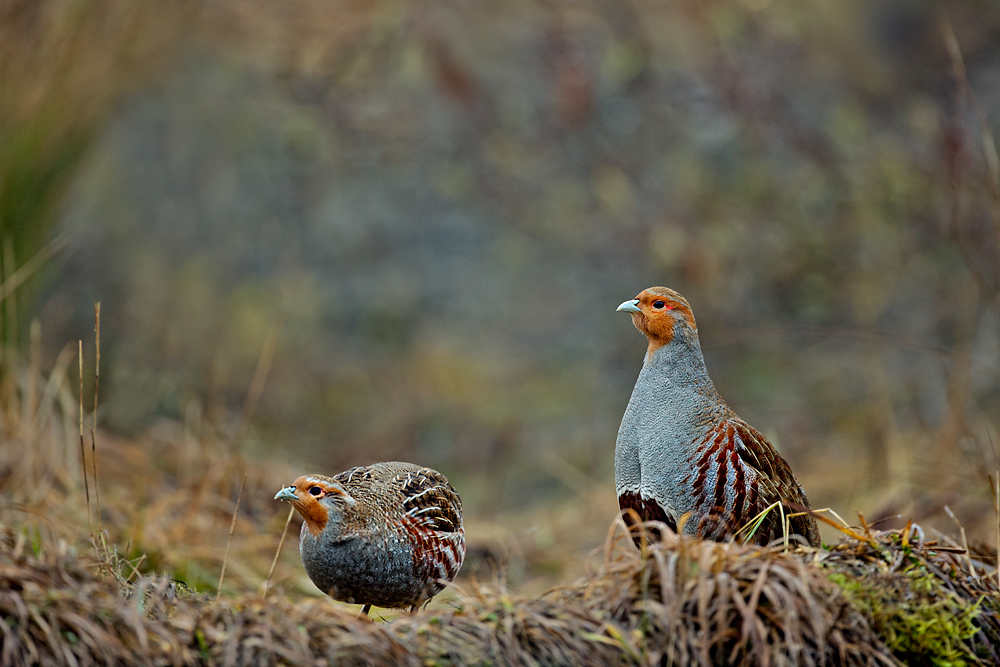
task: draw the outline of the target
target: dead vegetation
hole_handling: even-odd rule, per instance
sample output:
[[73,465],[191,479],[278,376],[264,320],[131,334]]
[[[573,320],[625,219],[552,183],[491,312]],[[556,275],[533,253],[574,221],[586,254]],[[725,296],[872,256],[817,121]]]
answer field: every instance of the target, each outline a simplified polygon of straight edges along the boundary
[[160,664],[164,665],[317,664],[469,665],[474,664],[551,665],[665,664],[669,665],[756,664],[791,665],[996,664],[1000,640],[1000,596],[995,573],[967,559],[959,548],[924,539],[919,527],[849,538],[828,550],[799,548],[791,552],[693,540],[672,535],[639,553],[616,523],[593,574],[571,586],[555,588],[536,598],[519,598],[504,591],[480,587],[417,614],[375,623],[357,620],[352,612],[321,598],[295,604],[283,596],[224,598],[218,602],[163,577],[142,577],[131,583],[126,562],[98,562],[61,542],[44,546],[24,532],[7,531],[0,545],[1,664]]
[[[263,501],[288,472],[273,462],[243,458],[227,441],[166,424],[135,441],[89,433],[82,453],[69,422],[76,407],[61,393],[61,419],[17,420],[22,408],[4,410],[0,477],[5,487],[0,540],[0,665],[101,664],[222,665],[262,664],[535,665],[714,665],[996,665],[1000,651],[1000,595],[996,571],[944,536],[930,540],[919,526],[884,532],[844,527],[842,541],[830,548],[761,548],[684,539],[659,526],[664,540],[639,551],[618,521],[582,580],[530,597],[511,593],[503,585],[479,586],[470,578],[423,612],[370,623],[356,619],[355,609],[320,598],[302,598],[302,571],[292,547],[283,551],[268,595],[258,593],[273,563],[285,516]],[[92,548],[82,471],[93,471],[94,442],[100,450],[101,512],[96,544]],[[46,402],[32,397],[32,368],[14,391],[34,405]],[[247,481],[237,517],[238,479]],[[216,587],[225,563],[229,565],[225,587]],[[26,441],[24,423],[38,426]],[[36,470],[34,479],[18,470]]]

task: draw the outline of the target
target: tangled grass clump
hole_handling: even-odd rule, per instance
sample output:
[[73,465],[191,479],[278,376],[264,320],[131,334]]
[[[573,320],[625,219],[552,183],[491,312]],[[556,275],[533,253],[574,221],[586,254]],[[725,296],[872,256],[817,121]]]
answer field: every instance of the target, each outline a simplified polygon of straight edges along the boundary
[[879,665],[895,664],[877,634],[814,562],[819,550],[801,547],[793,552],[705,541],[680,536],[658,527],[662,541],[643,548],[643,552],[617,549],[613,535],[609,540],[604,565],[586,585],[582,594],[594,607],[605,609],[633,634],[640,663],[676,665],[752,664]]
[[952,548],[893,531],[849,538],[827,550],[802,548],[792,551],[699,541],[661,529],[663,541],[634,550],[623,524],[616,522],[595,572],[573,585],[555,588],[536,598],[520,598],[503,591],[478,588],[454,601],[381,624],[358,620],[352,611],[322,598],[295,604],[280,596],[213,599],[188,593],[165,577],[144,577],[127,586],[125,577],[108,576],[109,562],[99,563],[59,542],[44,549],[10,530],[0,543],[0,630],[3,634],[0,665],[36,664],[267,665],[288,664],[509,665],[833,665],[990,664],[1000,647],[1000,601],[995,574],[966,560]]

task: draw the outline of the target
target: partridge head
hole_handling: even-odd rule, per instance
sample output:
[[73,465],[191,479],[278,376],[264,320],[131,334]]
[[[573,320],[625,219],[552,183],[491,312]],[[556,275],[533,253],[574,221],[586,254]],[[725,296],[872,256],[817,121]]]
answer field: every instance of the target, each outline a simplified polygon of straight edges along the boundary
[[[695,319],[688,301],[676,291],[665,287],[652,287],[620,305],[617,310],[629,313],[636,328],[648,337],[646,355],[618,433],[615,457],[615,474],[619,504],[627,519],[636,515],[642,521],[662,521],[676,531],[718,541],[750,539],[764,545],[784,534],[781,516],[797,513],[796,507],[809,507],[808,499],[783,458],[762,435],[737,416],[722,399],[709,376],[700,347]],[[814,517],[801,514],[790,519],[789,532],[813,546],[819,546],[818,529]],[[769,508],[756,531],[741,530]]]
[[338,601],[364,604],[363,614],[372,606],[415,609],[425,604],[456,576],[464,560],[465,542],[460,498],[446,478],[435,470],[408,463],[391,462],[353,468],[332,477],[315,474],[302,476],[276,494],[275,499],[289,501],[303,519],[299,544],[302,561],[308,575],[318,588]]

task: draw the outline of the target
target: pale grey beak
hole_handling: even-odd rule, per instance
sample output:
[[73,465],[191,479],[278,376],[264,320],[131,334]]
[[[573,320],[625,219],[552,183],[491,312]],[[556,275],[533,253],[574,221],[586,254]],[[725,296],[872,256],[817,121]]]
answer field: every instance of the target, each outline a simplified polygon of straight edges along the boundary
[[616,311],[621,311],[631,313],[640,313],[641,311],[638,307],[639,299],[635,298],[624,302],[617,307]]
[[274,499],[277,500],[294,501],[298,499],[295,493],[295,486],[290,486],[281,489],[275,496]]

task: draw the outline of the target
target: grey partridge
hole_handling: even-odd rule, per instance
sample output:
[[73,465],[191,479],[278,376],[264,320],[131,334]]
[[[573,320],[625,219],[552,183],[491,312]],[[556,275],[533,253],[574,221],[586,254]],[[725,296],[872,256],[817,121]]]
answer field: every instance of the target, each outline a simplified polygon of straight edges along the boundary
[[366,616],[371,606],[416,609],[425,604],[457,575],[465,557],[465,539],[460,498],[446,478],[436,470],[402,462],[386,462],[348,470],[332,477],[314,474],[302,476],[276,494],[275,499],[289,501],[303,518],[299,545],[302,562],[309,577],[318,588],[336,600],[365,605],[362,612]]
[[[738,417],[722,399],[707,372],[691,307],[679,293],[666,287],[652,287],[620,305],[616,310],[630,313],[635,327],[649,339],[646,355],[616,438],[615,473],[619,505],[628,522],[633,509],[641,521],[661,521],[675,531],[682,520],[683,533],[718,541],[747,538],[751,530],[737,534],[761,512],[780,500],[785,514],[796,513],[795,506],[810,508],[807,497],[786,462],[760,433]],[[783,535],[781,513],[776,506],[766,514],[751,540],[764,545]],[[812,547],[821,544],[815,518],[802,513],[790,520],[790,534],[800,535]]]

